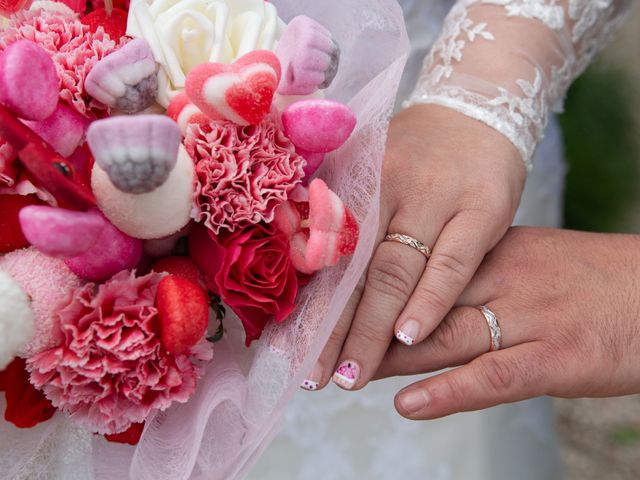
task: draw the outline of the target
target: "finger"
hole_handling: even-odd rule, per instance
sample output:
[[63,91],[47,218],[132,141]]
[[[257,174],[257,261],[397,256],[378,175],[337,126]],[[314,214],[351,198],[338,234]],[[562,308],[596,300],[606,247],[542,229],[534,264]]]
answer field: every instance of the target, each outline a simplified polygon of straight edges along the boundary
[[409,419],[418,420],[434,419],[460,412],[473,411],[488,408],[499,404],[519,401],[547,394],[551,390],[551,386],[562,374],[562,368],[556,365],[546,353],[542,342],[531,342],[501,351],[486,354],[466,365],[414,384],[401,391],[396,397],[395,402],[396,408],[401,415]]
[[[421,343],[410,348],[395,341],[389,348],[373,379],[378,379],[401,375],[411,375],[436,371],[465,364],[489,351],[491,346],[491,332],[485,317],[477,307],[460,307],[451,311],[431,335]],[[498,319],[502,335],[502,348],[508,348],[537,339],[536,332],[527,318],[499,301],[495,301],[488,306]]]
[[426,265],[426,258],[416,250],[393,242],[383,242],[378,248],[369,269],[363,294],[348,335],[343,347],[333,380],[339,386],[348,390],[360,389],[367,383],[377,369],[393,337],[394,323],[414,289]]
[[479,266],[485,254],[492,246],[493,239],[497,236],[493,229],[487,227],[486,217],[469,212],[457,215],[445,226],[437,241],[424,273],[414,293],[399,317],[395,327],[396,337],[408,346],[423,341],[437,326],[451,309]]

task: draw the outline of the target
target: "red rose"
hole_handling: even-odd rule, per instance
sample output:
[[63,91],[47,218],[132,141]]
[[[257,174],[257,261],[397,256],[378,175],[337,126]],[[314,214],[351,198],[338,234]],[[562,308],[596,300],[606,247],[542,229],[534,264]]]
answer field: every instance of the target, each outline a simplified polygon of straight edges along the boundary
[[289,253],[289,242],[285,235],[272,227],[259,224],[246,229],[233,232],[223,231],[217,236],[201,225],[194,228],[190,236],[190,255],[205,276],[208,288],[220,296],[227,305],[232,308],[242,321],[246,334],[247,347],[254,340],[258,339],[269,320],[274,318],[276,322],[283,322],[293,311],[298,290],[298,281],[296,271],[290,260]]
[[20,358],[16,358],[5,370],[0,372],[0,391],[5,391],[6,401],[5,420],[20,428],[30,428],[42,422],[49,420],[54,414],[56,410],[51,403],[41,391],[36,389],[29,381],[29,374],[25,368],[25,361]]

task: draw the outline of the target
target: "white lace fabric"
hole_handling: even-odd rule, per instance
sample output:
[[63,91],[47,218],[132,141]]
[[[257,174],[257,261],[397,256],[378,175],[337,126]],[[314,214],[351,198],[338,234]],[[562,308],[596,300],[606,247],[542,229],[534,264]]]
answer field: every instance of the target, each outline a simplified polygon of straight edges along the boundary
[[486,124],[503,134],[516,146],[528,168],[531,168],[531,159],[548,123],[550,111],[561,112],[565,93],[574,79],[583,72],[595,55],[607,42],[624,18],[632,0],[459,0],[445,21],[441,35],[425,60],[424,67],[416,88],[406,106],[429,103],[449,107]]

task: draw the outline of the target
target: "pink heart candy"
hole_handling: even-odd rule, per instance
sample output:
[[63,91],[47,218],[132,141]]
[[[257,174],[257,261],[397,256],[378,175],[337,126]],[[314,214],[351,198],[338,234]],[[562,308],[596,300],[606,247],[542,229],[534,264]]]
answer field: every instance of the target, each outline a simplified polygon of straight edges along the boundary
[[269,112],[281,77],[281,68],[277,57],[270,51],[256,50],[240,58],[230,65],[218,63],[208,63],[200,65],[192,70],[189,74],[186,81],[186,91],[190,101],[206,114],[213,119],[229,120],[239,125],[254,125],[260,123]]
[[22,209],[19,214],[20,226],[27,240],[37,249],[48,256],[63,258],[68,258],[79,255],[87,251],[95,244],[107,222],[101,214],[96,211],[80,212],[46,206],[29,206]]
[[56,68],[49,54],[34,42],[27,40],[23,40],[12,44],[0,55],[0,102],[14,112],[20,118],[30,120],[43,120],[52,115],[58,105],[59,89],[59,83]]
[[346,105],[331,100],[311,99],[297,102],[286,108],[282,115],[282,120],[285,134],[299,150],[312,153],[327,153],[338,149],[346,142],[355,128],[357,121],[354,113]]

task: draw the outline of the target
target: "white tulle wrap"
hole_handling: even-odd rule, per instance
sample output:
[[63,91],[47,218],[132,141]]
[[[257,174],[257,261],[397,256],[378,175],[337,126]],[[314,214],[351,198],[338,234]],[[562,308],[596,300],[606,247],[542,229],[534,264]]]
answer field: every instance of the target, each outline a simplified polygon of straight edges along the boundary
[[[338,266],[320,273],[302,293],[297,312],[284,324],[271,326],[251,350],[244,349],[240,322],[230,318],[225,321],[230,330],[224,341],[216,345],[215,357],[191,401],[150,418],[138,447],[109,443],[74,427],[70,419],[61,414],[33,429],[19,430],[4,421],[0,423],[0,477],[8,479],[51,480],[131,479],[140,480],[181,480],[186,479],[229,480],[243,477],[277,431],[283,409],[317,359],[350,295],[364,271],[373,248],[378,225],[380,174],[389,119],[409,48],[402,12],[395,0],[273,0],[280,16],[286,21],[302,13],[319,21],[333,33],[342,50],[342,63],[337,77],[326,96],[347,103],[357,114],[358,126],[350,141],[327,160],[320,174],[350,208],[361,224],[361,238],[355,255]],[[4,398],[0,395],[0,409],[4,410]]]

